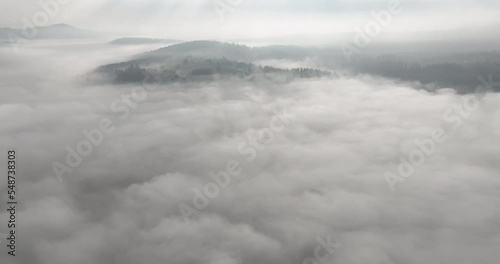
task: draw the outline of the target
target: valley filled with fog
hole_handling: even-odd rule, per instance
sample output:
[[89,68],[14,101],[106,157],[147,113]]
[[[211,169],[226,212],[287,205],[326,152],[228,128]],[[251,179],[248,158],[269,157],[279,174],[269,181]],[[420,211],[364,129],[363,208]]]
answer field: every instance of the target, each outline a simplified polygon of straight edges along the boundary
[[[495,263],[499,258],[500,180],[499,176],[500,104],[500,56],[498,51],[451,51],[439,57],[422,49],[417,53],[386,48],[383,52],[369,51],[347,65],[340,51],[327,47],[274,46],[258,47],[218,42],[182,42],[165,44],[165,40],[140,40],[131,45],[112,45],[108,39],[34,40],[24,44],[19,54],[14,54],[9,43],[0,44],[0,123],[0,149],[17,148],[21,204],[18,210],[20,233],[30,235],[19,239],[19,256],[14,259],[0,254],[0,263],[83,264],[91,263],[150,264],[162,263],[267,264],[301,263],[318,253],[316,248],[326,241],[335,247],[320,250],[327,263],[455,263]],[[0,217],[3,224],[9,216],[3,210]]]

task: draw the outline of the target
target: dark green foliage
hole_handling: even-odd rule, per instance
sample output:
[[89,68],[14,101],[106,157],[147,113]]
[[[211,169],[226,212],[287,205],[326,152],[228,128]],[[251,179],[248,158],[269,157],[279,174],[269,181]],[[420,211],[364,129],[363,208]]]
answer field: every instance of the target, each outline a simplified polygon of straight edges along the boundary
[[146,77],[148,73],[145,69],[141,68],[137,65],[133,64],[125,70],[117,70],[116,73],[115,81],[119,83],[135,83],[142,82]]
[[[247,63],[229,60],[224,57],[221,59],[203,59],[187,57],[172,66],[157,64],[150,66],[140,66],[134,63],[125,68],[126,64],[119,64],[102,66],[97,70],[108,75],[117,83],[138,83],[143,81],[149,73],[157,78],[149,78],[149,82],[159,82],[166,83],[192,81],[212,81],[218,78],[236,78],[248,80],[260,76],[263,78],[271,80],[276,77],[285,77],[285,79],[300,78],[312,78],[329,77],[333,74],[327,71],[307,68],[285,69],[266,66],[257,66],[251,63]],[[113,70],[114,66],[119,68]]]

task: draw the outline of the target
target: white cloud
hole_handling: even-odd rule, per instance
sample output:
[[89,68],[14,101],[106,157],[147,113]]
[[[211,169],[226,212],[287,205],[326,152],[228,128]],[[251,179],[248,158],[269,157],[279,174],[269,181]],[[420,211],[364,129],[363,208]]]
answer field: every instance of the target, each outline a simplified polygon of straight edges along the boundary
[[[15,69],[29,68],[22,90],[12,86],[21,77],[2,68],[2,90],[8,89],[8,96],[0,101],[0,145],[3,150],[15,146],[19,151],[22,206],[19,211],[22,256],[15,258],[0,256],[1,263],[152,263],[299,263],[313,253],[317,237],[329,236],[342,247],[330,259],[335,263],[492,263],[499,258],[498,202],[499,166],[496,160],[500,151],[494,144],[500,137],[500,96],[492,94],[484,98],[480,108],[451,139],[393,194],[387,186],[382,173],[397,166],[399,156],[415,138],[425,137],[431,128],[446,126],[441,116],[453,103],[461,101],[461,95],[450,93],[433,94],[416,90],[408,85],[377,79],[349,79],[298,81],[285,85],[262,86],[249,84],[218,83],[208,86],[173,85],[159,89],[135,110],[129,119],[120,124],[76,171],[59,183],[50,166],[52,161],[64,159],[66,145],[78,143],[82,129],[91,128],[103,117],[116,118],[107,108],[112,101],[132,87],[92,86],[77,84],[71,76],[100,64],[91,57],[75,70],[73,52],[60,47],[47,52],[45,45],[28,47],[23,51],[37,57],[17,57]],[[192,200],[191,189],[209,181],[208,172],[222,170],[229,159],[242,160],[243,173],[204,210],[200,219],[189,224],[182,219],[177,204]],[[247,164],[236,150],[248,130],[264,127],[281,99],[291,97],[298,101],[289,109],[297,118],[263,150],[253,162]],[[108,52],[107,48],[94,46],[79,49],[80,58]],[[121,49],[109,55],[117,60],[133,51]],[[5,222],[7,215],[1,212],[0,222]]]

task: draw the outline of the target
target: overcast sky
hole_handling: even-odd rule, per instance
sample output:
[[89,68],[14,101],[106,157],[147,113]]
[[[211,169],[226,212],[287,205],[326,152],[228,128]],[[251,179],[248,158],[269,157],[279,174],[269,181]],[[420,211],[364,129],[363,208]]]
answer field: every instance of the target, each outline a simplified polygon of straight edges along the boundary
[[[242,37],[265,37],[281,35],[308,34],[324,34],[354,31],[354,27],[362,27],[371,19],[370,12],[386,9],[389,0],[206,0],[91,0],[81,1],[69,0],[68,4],[62,6],[55,16],[50,19],[50,24],[65,23],[86,29],[161,37],[193,38]],[[499,8],[499,1],[491,0],[412,0],[400,0],[405,11],[395,17],[386,31],[406,31],[439,30],[466,27],[500,25]],[[18,1],[2,1],[1,6],[0,26],[13,27],[23,27],[23,17],[31,20],[36,13],[42,10],[37,1],[20,0]],[[235,7],[224,15],[223,20],[213,6],[221,6],[228,2],[236,2]]]

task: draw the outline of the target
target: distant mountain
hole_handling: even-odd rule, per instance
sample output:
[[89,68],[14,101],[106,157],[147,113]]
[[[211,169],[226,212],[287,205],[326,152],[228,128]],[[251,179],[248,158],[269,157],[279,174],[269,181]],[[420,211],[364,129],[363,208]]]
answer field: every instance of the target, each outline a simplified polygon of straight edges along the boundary
[[192,41],[174,45],[139,55],[136,58],[146,60],[151,59],[155,60],[159,58],[176,58],[189,56],[203,58],[220,58],[225,57],[229,59],[244,61],[252,61],[252,48],[243,45],[213,41]]
[[49,26],[23,29],[4,28],[0,28],[0,39],[8,40],[10,34],[18,38],[37,39],[66,39],[89,38],[103,36],[103,34],[95,32],[84,30],[65,24],[57,24]]
[[155,50],[150,52],[144,53],[134,56],[132,60],[114,64],[107,65],[108,68],[122,69],[127,68],[132,65],[138,65],[142,67],[149,67],[153,65],[160,65],[164,67],[172,67],[188,58],[203,59],[222,59],[248,63],[254,63],[261,60],[276,59],[292,60],[299,61],[311,56],[318,56],[318,51],[314,49],[309,49],[293,46],[282,46],[250,47],[243,45],[230,43],[226,43],[214,41],[193,41],[173,45]]
[[147,61],[152,62],[156,62],[164,60],[169,60],[177,58],[183,58],[189,56],[200,58],[210,58],[214,59],[221,58],[226,58],[232,60],[247,62],[254,62],[258,60],[275,59],[302,60],[308,57],[320,55],[318,49],[286,45],[277,45],[261,47],[249,47],[245,45],[213,41],[207,41],[201,40],[182,43],[177,44],[162,48],[135,56],[135,59],[141,61],[142,63]]
[[243,45],[210,41],[194,41],[177,44],[134,56],[132,60],[103,66],[96,71],[104,76],[107,81],[111,80],[118,83],[140,82],[147,73],[161,76],[161,82],[177,82],[236,78],[240,80],[254,80],[263,79],[286,80],[297,78],[326,77],[334,74],[307,65],[318,65],[323,69],[338,69],[335,74],[349,75],[366,74],[377,75],[399,80],[422,83],[425,89],[432,91],[441,88],[453,88],[461,93],[472,93],[479,83],[478,76],[500,76],[500,52],[493,51],[478,53],[441,53],[441,57],[433,53],[413,52],[409,50],[360,54],[353,56],[351,62],[347,62],[341,52],[333,48],[309,48],[281,45],[258,47],[250,47]]
[[133,60],[99,67],[95,72],[101,74],[107,79],[119,83],[126,83],[141,82],[147,73],[159,76],[162,82],[208,81],[218,79],[234,78],[251,81],[261,79],[289,80],[293,78],[311,78],[332,76],[332,72],[304,67],[284,68],[256,65],[256,61],[268,59],[274,59],[301,60],[311,55],[312,50],[293,46],[272,46],[252,48],[244,45],[211,41],[193,41],[173,45],[135,56]]
[[153,44],[172,44],[182,42],[178,40],[168,39],[161,39],[141,38],[120,38],[109,42],[109,44],[116,45],[132,45]]

